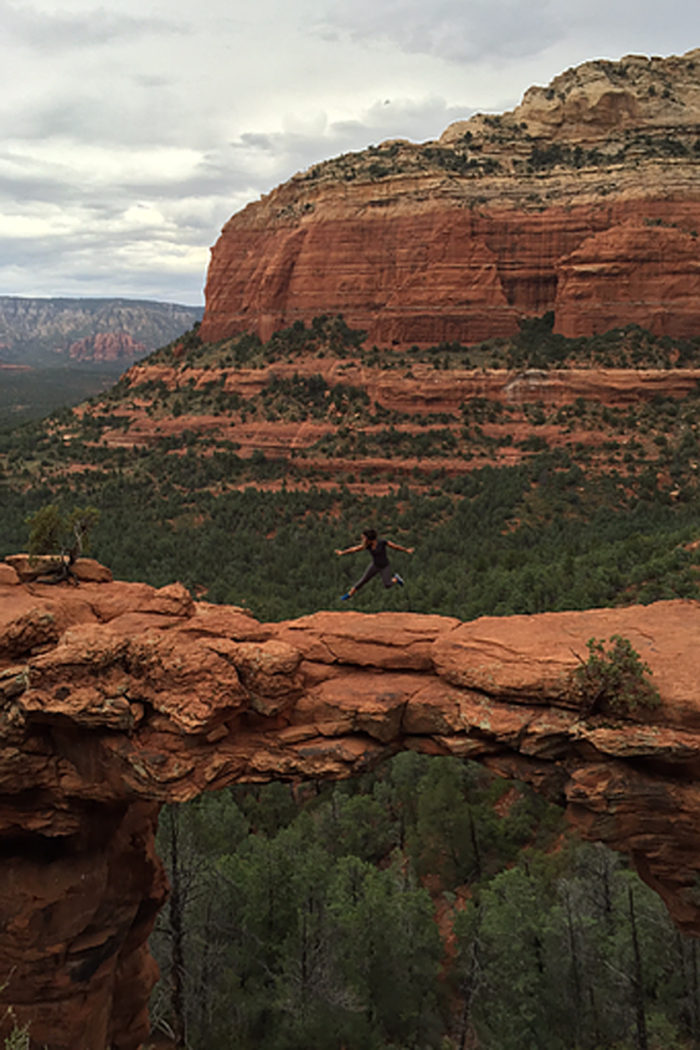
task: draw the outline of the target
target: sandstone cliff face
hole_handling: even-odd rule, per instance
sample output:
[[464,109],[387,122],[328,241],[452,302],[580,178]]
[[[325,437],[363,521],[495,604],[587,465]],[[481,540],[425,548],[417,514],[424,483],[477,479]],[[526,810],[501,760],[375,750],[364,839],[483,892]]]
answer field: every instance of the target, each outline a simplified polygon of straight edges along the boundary
[[516,331],[519,318],[555,310],[556,330],[567,335],[592,333],[614,325],[637,321],[658,334],[686,335],[697,331],[700,318],[697,234],[700,229],[699,151],[700,103],[700,50],[662,60],[630,55],[618,62],[590,62],[560,75],[546,88],[531,88],[516,109],[501,116],[478,116],[451,126],[438,141],[419,145],[396,141],[334,159],[298,175],[230,219],[212,251],[201,336],[210,342],[249,330],[267,338],[275,329],[325,313],[342,313],[349,324],[367,330],[369,344],[403,346],[453,340],[470,343]]
[[[152,843],[158,807],[226,784],[296,777],[344,778],[404,748],[481,760],[496,770],[528,781],[565,805],[569,818],[584,835],[630,854],[644,878],[661,893],[679,926],[700,933],[695,883],[700,843],[700,705],[696,645],[700,604],[685,600],[643,607],[464,622],[440,616],[324,612],[286,623],[261,624],[237,608],[196,603],[178,583],[158,590],[145,585],[111,582],[109,573],[87,560],[76,563],[80,587],[32,583],[26,557],[0,564],[0,832],[5,860],[0,873],[0,972],[12,976],[2,995],[21,1021],[31,1021],[35,1044],[54,1050],[136,1050],[147,1034],[147,1000],[156,974],[145,943],[167,889]],[[567,699],[562,683],[591,638],[614,634],[626,635],[651,667],[663,701],[653,720],[623,723],[580,716]]]
[[696,230],[689,232],[673,228],[655,227],[632,220],[606,231],[586,238],[577,249],[559,262],[557,293],[555,305],[557,327],[564,335],[577,336],[606,331],[618,325],[621,317],[662,335],[689,338],[698,333],[697,299],[700,288],[700,247]]
[[69,358],[80,361],[112,361],[125,360],[130,361],[147,353],[147,348],[145,344],[135,341],[128,332],[98,332],[93,336],[89,336],[71,343],[67,351]]

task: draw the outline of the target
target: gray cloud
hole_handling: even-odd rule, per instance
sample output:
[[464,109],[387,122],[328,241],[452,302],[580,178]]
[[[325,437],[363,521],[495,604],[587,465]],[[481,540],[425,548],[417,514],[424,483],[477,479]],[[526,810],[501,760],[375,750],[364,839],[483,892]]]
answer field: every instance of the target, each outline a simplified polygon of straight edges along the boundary
[[40,0],[0,0],[2,91],[0,95],[0,293],[129,295],[198,302],[212,243],[231,214],[295,173],[327,158],[396,137],[420,141],[438,137],[447,125],[478,110],[511,108],[532,83],[546,84],[557,72],[591,57],[618,57],[631,51],[667,54],[700,44],[700,6],[681,0],[652,4],[650,0],[544,0],[539,6],[516,0],[401,0],[256,0],[255,4],[210,0],[200,13],[189,0],[169,0],[158,9],[130,0],[96,8],[91,0]]
[[324,19],[317,23],[315,31],[329,39],[343,32],[357,40],[387,40],[408,52],[429,54],[456,61],[470,61],[501,57],[511,58],[540,53],[553,43],[566,35],[566,22],[561,13],[562,4],[554,0],[542,0],[537,4],[525,4],[518,0],[443,0],[428,5],[422,0],[396,0],[378,3],[374,0],[356,0],[351,9],[343,0],[335,0]]
[[[517,0],[440,0],[430,5],[421,0],[356,0],[351,7],[343,0],[333,0],[322,17],[315,22],[314,30],[323,40],[336,41],[343,37],[373,45],[383,42],[412,54],[424,54],[458,63],[498,64],[539,56],[569,53],[571,65],[595,57],[617,58],[630,51],[651,54],[682,53],[700,44],[700,6],[681,0],[667,0],[663,5],[654,0],[591,0],[542,0],[538,5]],[[549,69],[547,81],[560,69]]]
[[[388,99],[378,100],[355,119],[332,121],[326,123],[321,133],[314,134],[285,131],[262,133],[245,132],[230,145],[234,171],[251,174],[260,169],[262,161],[270,165],[271,188],[283,179],[320,161],[339,154],[362,149],[390,138],[403,138],[414,141],[437,138],[450,123],[470,117],[474,110],[461,106],[450,106],[443,98],[429,98],[422,100]],[[225,153],[215,163],[226,165]]]
[[0,4],[0,16],[5,34],[14,37],[17,42],[36,50],[80,49],[90,46],[111,46],[118,42],[129,41],[146,34],[181,33],[186,31],[181,23],[157,18],[118,14],[104,7],[80,14],[53,14],[41,9],[4,0]]
[[[4,294],[82,294],[125,294],[196,303],[201,295],[209,249],[223,224],[235,211],[293,174],[323,159],[395,136],[421,140],[440,133],[449,122],[469,115],[463,107],[451,107],[440,97],[423,99],[378,99],[354,119],[333,121],[318,115],[306,131],[244,132],[232,140],[193,157],[183,173],[175,172],[167,151],[154,153],[163,159],[154,169],[152,154],[140,161],[139,144],[133,143],[133,152],[96,149],[98,158],[113,158],[115,170],[107,183],[91,170],[91,153],[81,165],[68,149],[61,162],[44,159],[21,144],[0,151],[0,232],[0,282]],[[128,170],[122,170],[126,156],[129,160]]]
[[129,243],[121,236],[103,236],[81,239],[69,237],[48,244],[44,239],[18,241],[0,236],[0,285],[4,294],[17,295],[63,296],[120,295],[199,305],[205,275],[205,255],[200,253],[198,261],[188,262],[179,237],[176,245],[162,245],[157,241],[142,257],[123,250]]
[[168,146],[182,140],[182,128],[174,118],[179,109],[176,99],[169,97],[167,85],[149,92],[149,106],[144,106],[140,91],[133,91],[127,79],[115,77],[112,83],[86,87],[84,94],[77,97],[74,93],[59,87],[51,100],[30,103],[19,113],[7,104],[1,120],[5,136],[37,141],[59,138],[80,142],[113,146],[143,144]]

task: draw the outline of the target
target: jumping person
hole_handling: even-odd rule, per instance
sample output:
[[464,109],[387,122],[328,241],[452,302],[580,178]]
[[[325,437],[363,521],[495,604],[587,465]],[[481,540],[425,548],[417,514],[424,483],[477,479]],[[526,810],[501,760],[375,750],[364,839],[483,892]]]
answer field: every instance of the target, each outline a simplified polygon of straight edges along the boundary
[[391,569],[387,553],[387,548],[410,554],[415,550],[411,547],[405,547],[388,540],[378,538],[376,530],[372,528],[363,531],[361,544],[344,549],[335,549],[335,555],[342,556],[348,554],[357,553],[365,549],[369,551],[372,557],[372,561],[358,582],[340,597],[342,601],[348,600],[375,575],[380,574],[385,588],[389,588],[395,584],[404,585],[402,577]]

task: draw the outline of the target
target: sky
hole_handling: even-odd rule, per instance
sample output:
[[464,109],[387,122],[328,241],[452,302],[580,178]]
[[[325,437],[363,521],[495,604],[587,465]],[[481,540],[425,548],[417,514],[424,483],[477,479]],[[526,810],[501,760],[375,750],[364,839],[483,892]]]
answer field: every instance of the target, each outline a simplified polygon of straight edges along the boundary
[[450,123],[478,112],[500,112],[515,107],[530,84],[546,85],[557,73],[592,58],[618,59],[627,54],[678,55],[700,45],[700,4],[679,0],[401,0],[111,0],[109,7],[81,0],[0,0],[0,295],[122,297],[201,305],[211,247],[228,217],[293,175],[324,159],[397,137],[419,142],[437,138]]

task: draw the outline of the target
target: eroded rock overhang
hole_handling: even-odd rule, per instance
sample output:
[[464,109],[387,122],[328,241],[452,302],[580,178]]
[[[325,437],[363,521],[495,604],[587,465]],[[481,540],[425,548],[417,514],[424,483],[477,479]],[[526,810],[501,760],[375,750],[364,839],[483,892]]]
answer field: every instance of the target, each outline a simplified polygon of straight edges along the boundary
[[[560,803],[582,835],[630,855],[644,879],[660,892],[679,927],[700,933],[696,880],[700,862],[700,656],[700,602],[678,600],[637,607],[481,619],[466,624],[443,616],[392,613],[324,612],[282,623],[260,624],[243,609],[195,602],[179,583],[157,590],[144,584],[115,582],[107,570],[85,560],[78,568],[81,584],[52,586],[33,581],[25,559],[18,557],[0,564],[0,828],[6,859],[0,877],[0,972],[13,975],[2,995],[51,1050],[78,1046],[136,1048],[146,1035],[148,993],[156,974],[145,943],[167,888],[152,842],[159,806],[233,783],[296,778],[342,778],[360,772],[401,749],[480,760],[502,774],[525,780]],[[583,718],[565,689],[569,674],[586,655],[589,638],[626,637],[651,669],[663,703],[640,721]]]

